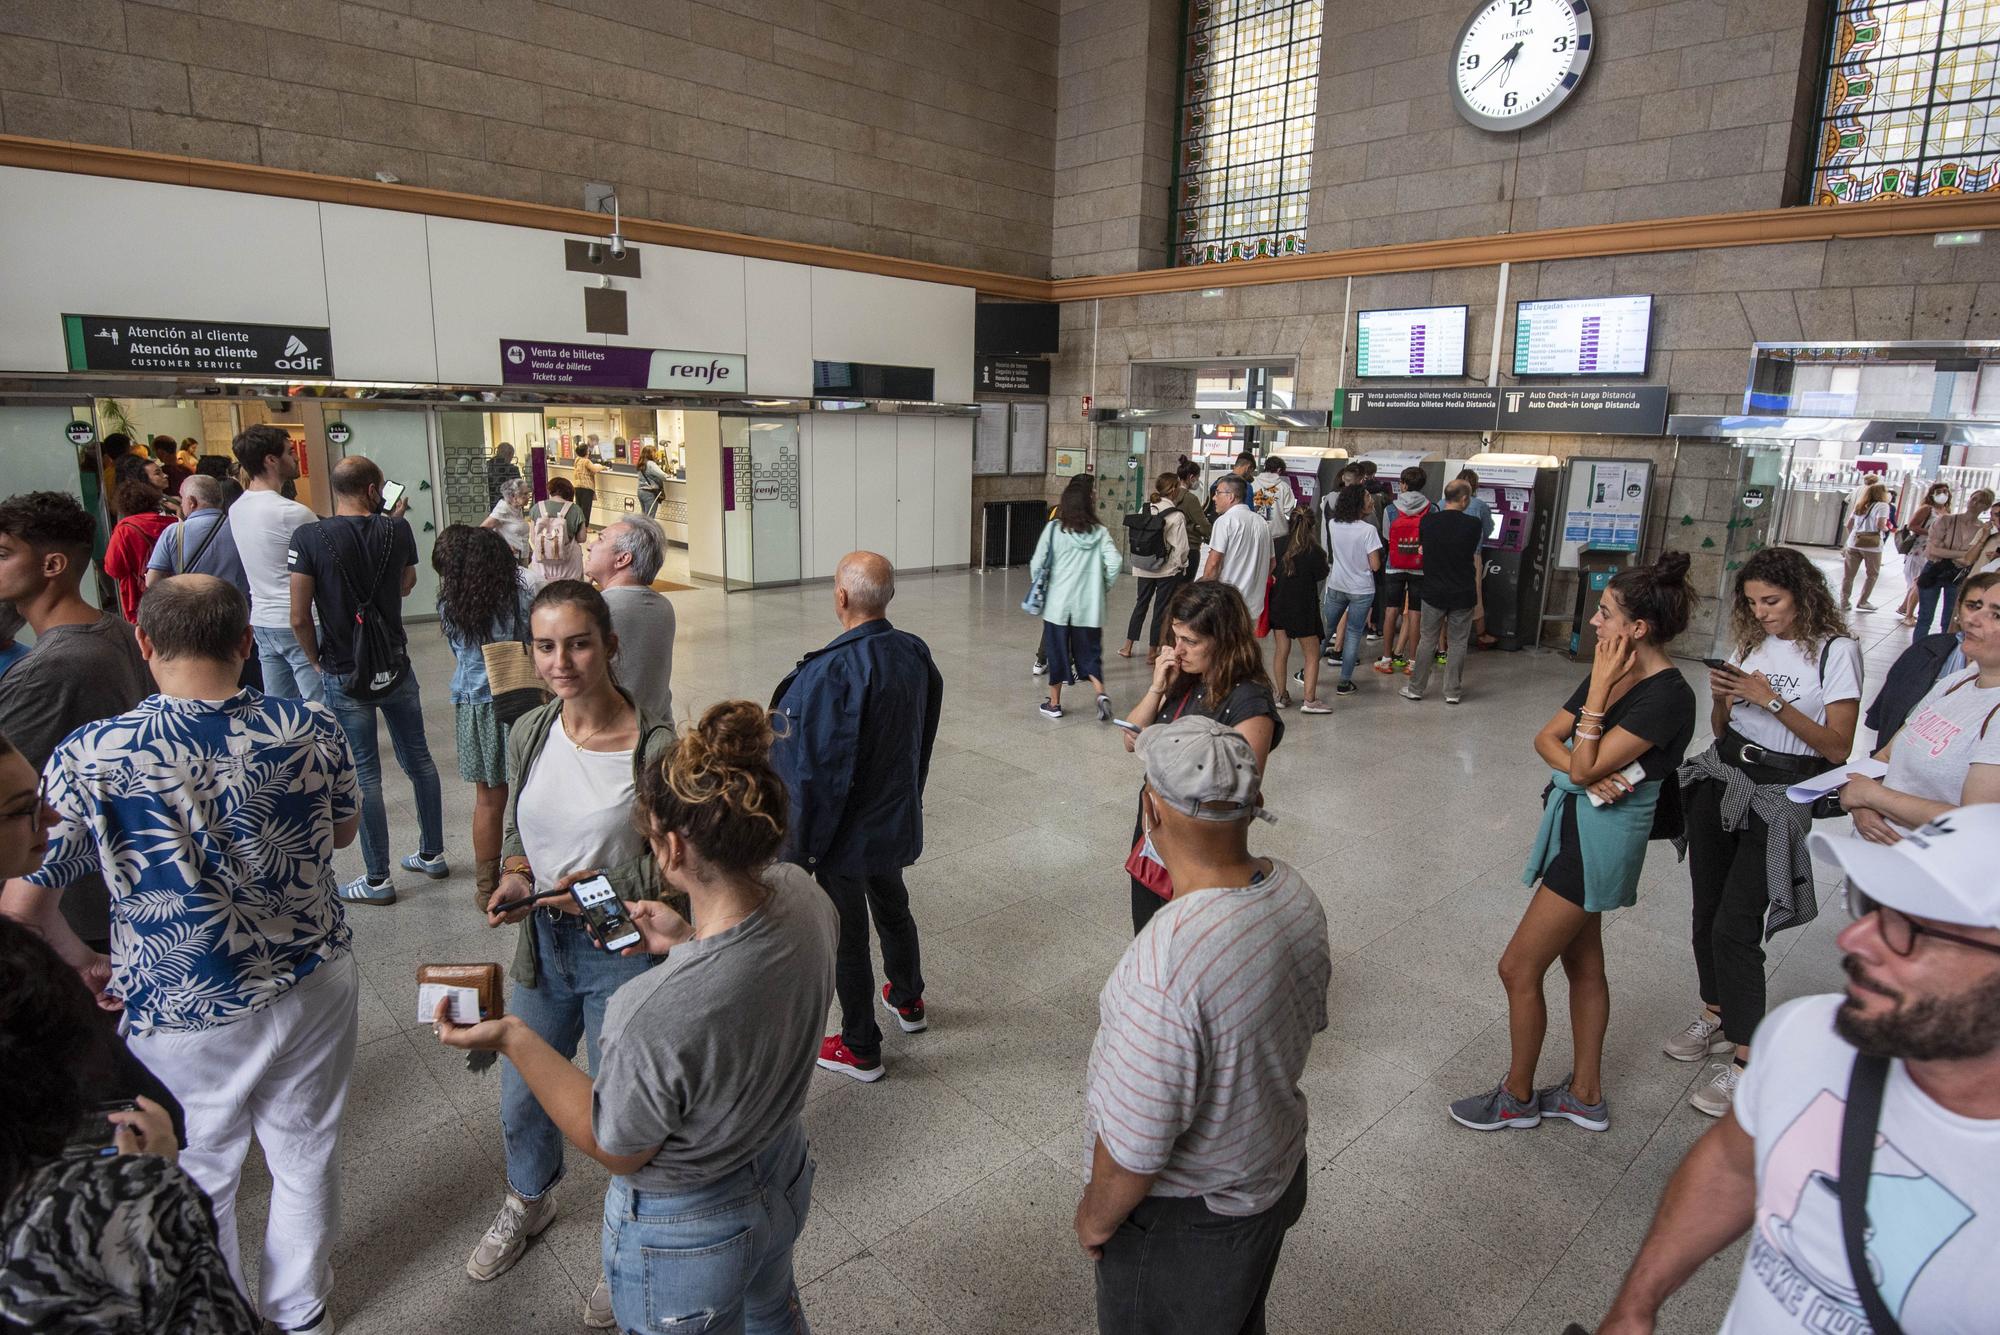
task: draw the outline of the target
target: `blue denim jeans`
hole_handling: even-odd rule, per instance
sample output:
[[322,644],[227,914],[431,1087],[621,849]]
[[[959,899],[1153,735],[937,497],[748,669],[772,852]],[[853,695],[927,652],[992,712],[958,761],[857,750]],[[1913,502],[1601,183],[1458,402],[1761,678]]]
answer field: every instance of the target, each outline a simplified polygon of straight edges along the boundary
[[417,674],[413,668],[387,697],[366,703],[351,698],[330,679],[323,679],[326,704],[333,710],[348,740],[362,794],[361,842],[368,877],[380,883],[390,877],[389,845],[386,810],[382,794],[381,767],[376,718],[378,710],[386,722],[397,762],[413,786],[420,831],[419,853],[433,857],[443,852],[443,813],[439,777],[427,743]]
[[814,1169],[803,1128],[795,1120],[743,1168],[698,1188],[667,1193],[634,1189],[629,1178],[613,1177],[605,1201],[602,1259],[619,1328],[675,1335],[810,1335],[793,1276],[793,1247],[808,1218]]
[[265,694],[320,703],[326,701],[321,676],[308,660],[295,635],[288,627],[257,627],[252,629],[263,674]]
[[1374,593],[1355,594],[1328,587],[1324,593],[1323,614],[1325,634],[1330,637],[1336,634],[1336,629],[1343,614],[1347,615],[1348,623],[1342,641],[1340,682],[1351,681],[1355,672],[1371,607],[1374,601]]
[[1916,613],[1917,624],[1912,632],[1912,643],[1932,633],[1932,621],[1934,614],[1940,617],[1936,627],[1937,631],[1950,631],[1953,609],[1959,585],[1946,584],[1920,589]]
[[[508,1004],[526,1025],[565,1058],[573,1058],[580,1039],[587,1043],[587,1059],[593,1075],[597,1067],[599,1034],[610,997],[624,983],[644,973],[657,960],[644,955],[629,957],[610,954],[595,946],[578,916],[538,908],[521,926],[535,933],[539,970],[536,987],[514,987]],[[508,1187],[525,1199],[537,1199],[561,1180],[564,1161],[564,1139],[511,1062],[503,1062],[501,1080],[503,1137]]]

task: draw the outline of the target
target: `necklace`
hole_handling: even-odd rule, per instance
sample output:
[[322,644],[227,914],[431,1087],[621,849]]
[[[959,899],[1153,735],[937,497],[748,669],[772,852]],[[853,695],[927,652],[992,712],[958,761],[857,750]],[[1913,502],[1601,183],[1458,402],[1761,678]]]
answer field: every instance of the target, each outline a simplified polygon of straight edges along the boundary
[[[578,750],[584,750],[586,743],[605,731],[621,720],[615,714],[612,718],[601,724],[583,736],[570,736],[571,745]],[[563,713],[564,732],[569,735],[567,711],[566,703]]]
[[742,912],[717,920],[713,925],[705,924],[696,930],[695,939],[699,940],[716,935],[753,915],[762,909],[768,901],[771,892],[766,887],[755,904]]

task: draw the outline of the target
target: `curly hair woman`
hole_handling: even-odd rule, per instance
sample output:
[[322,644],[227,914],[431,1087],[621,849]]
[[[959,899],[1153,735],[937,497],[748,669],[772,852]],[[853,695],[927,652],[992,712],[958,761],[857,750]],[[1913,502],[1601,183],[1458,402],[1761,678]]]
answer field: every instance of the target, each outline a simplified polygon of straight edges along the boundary
[[516,1015],[461,1029],[439,1016],[442,1041],[454,1046],[499,1049],[562,1135],[613,1173],[603,1210],[604,1309],[592,1325],[662,1329],[660,1314],[705,1313],[709,1329],[757,1332],[804,1330],[791,1256],[810,1209],[813,1167],[801,1118],[834,982],[836,916],[831,900],[802,867],[776,861],[787,830],[787,790],[770,761],[773,732],[765,707],[738,699],[713,706],[660,757],[645,764],[637,796],[638,823],[664,889],[687,900],[687,917],[660,901],[625,904],[644,941],[632,951],[667,955],[665,961],[609,998],[594,1081]]
[[529,593],[510,547],[491,529],[455,523],[438,535],[431,562],[439,577],[438,600],[439,625],[457,660],[449,689],[455,712],[457,754],[461,777],[476,787],[471,831],[477,869],[475,897],[483,912],[498,884],[503,822],[508,795],[506,761],[507,726],[498,718],[485,663],[483,646],[500,640],[527,641]]
[[[1261,772],[1285,732],[1244,599],[1232,585],[1209,579],[1184,585],[1168,604],[1170,635],[1154,666],[1151,686],[1126,720],[1140,728],[1188,714],[1210,717],[1240,732],[1250,744]],[[1144,928],[1173,893],[1160,864],[1141,850],[1141,821],[1135,817],[1134,852],[1127,864],[1131,874],[1131,903],[1135,934]],[[1135,751],[1134,733],[1123,733],[1126,751]]]
[[1726,663],[1708,674],[1715,745],[1680,769],[1693,896],[1692,937],[1703,1009],[1663,1046],[1667,1056],[1684,1062],[1724,1059],[1690,1099],[1696,1110],[1717,1118],[1728,1111],[1766,1005],[1765,936],[1810,920],[1816,910],[1811,861],[1805,850],[1811,809],[1788,800],[1785,788],[1847,759],[1853,746],[1863,690],[1863,656],[1820,569],[1794,548],[1774,547],[1755,552],[1737,573],[1730,618],[1736,646]]

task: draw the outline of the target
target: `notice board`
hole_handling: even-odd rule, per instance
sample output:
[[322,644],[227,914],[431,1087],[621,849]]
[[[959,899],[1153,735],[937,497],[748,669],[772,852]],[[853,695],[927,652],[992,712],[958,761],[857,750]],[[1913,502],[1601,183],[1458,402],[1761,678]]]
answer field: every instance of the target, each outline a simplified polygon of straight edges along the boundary
[[1561,526],[1558,539],[1557,568],[1577,569],[1581,549],[1640,552],[1652,471],[1651,462],[1639,459],[1580,458],[1569,459],[1562,494]]

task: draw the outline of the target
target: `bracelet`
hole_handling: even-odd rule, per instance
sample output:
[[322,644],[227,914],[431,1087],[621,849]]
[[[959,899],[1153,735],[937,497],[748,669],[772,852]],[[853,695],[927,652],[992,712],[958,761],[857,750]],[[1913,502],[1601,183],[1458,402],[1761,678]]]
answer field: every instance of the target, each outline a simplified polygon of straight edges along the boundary
[[1601,740],[1603,733],[1601,728],[1586,731],[1584,727],[1579,727],[1573,731],[1573,738],[1577,740]]
[[533,880],[532,867],[524,858],[511,864],[504,863],[499,871],[501,875],[521,875]]

